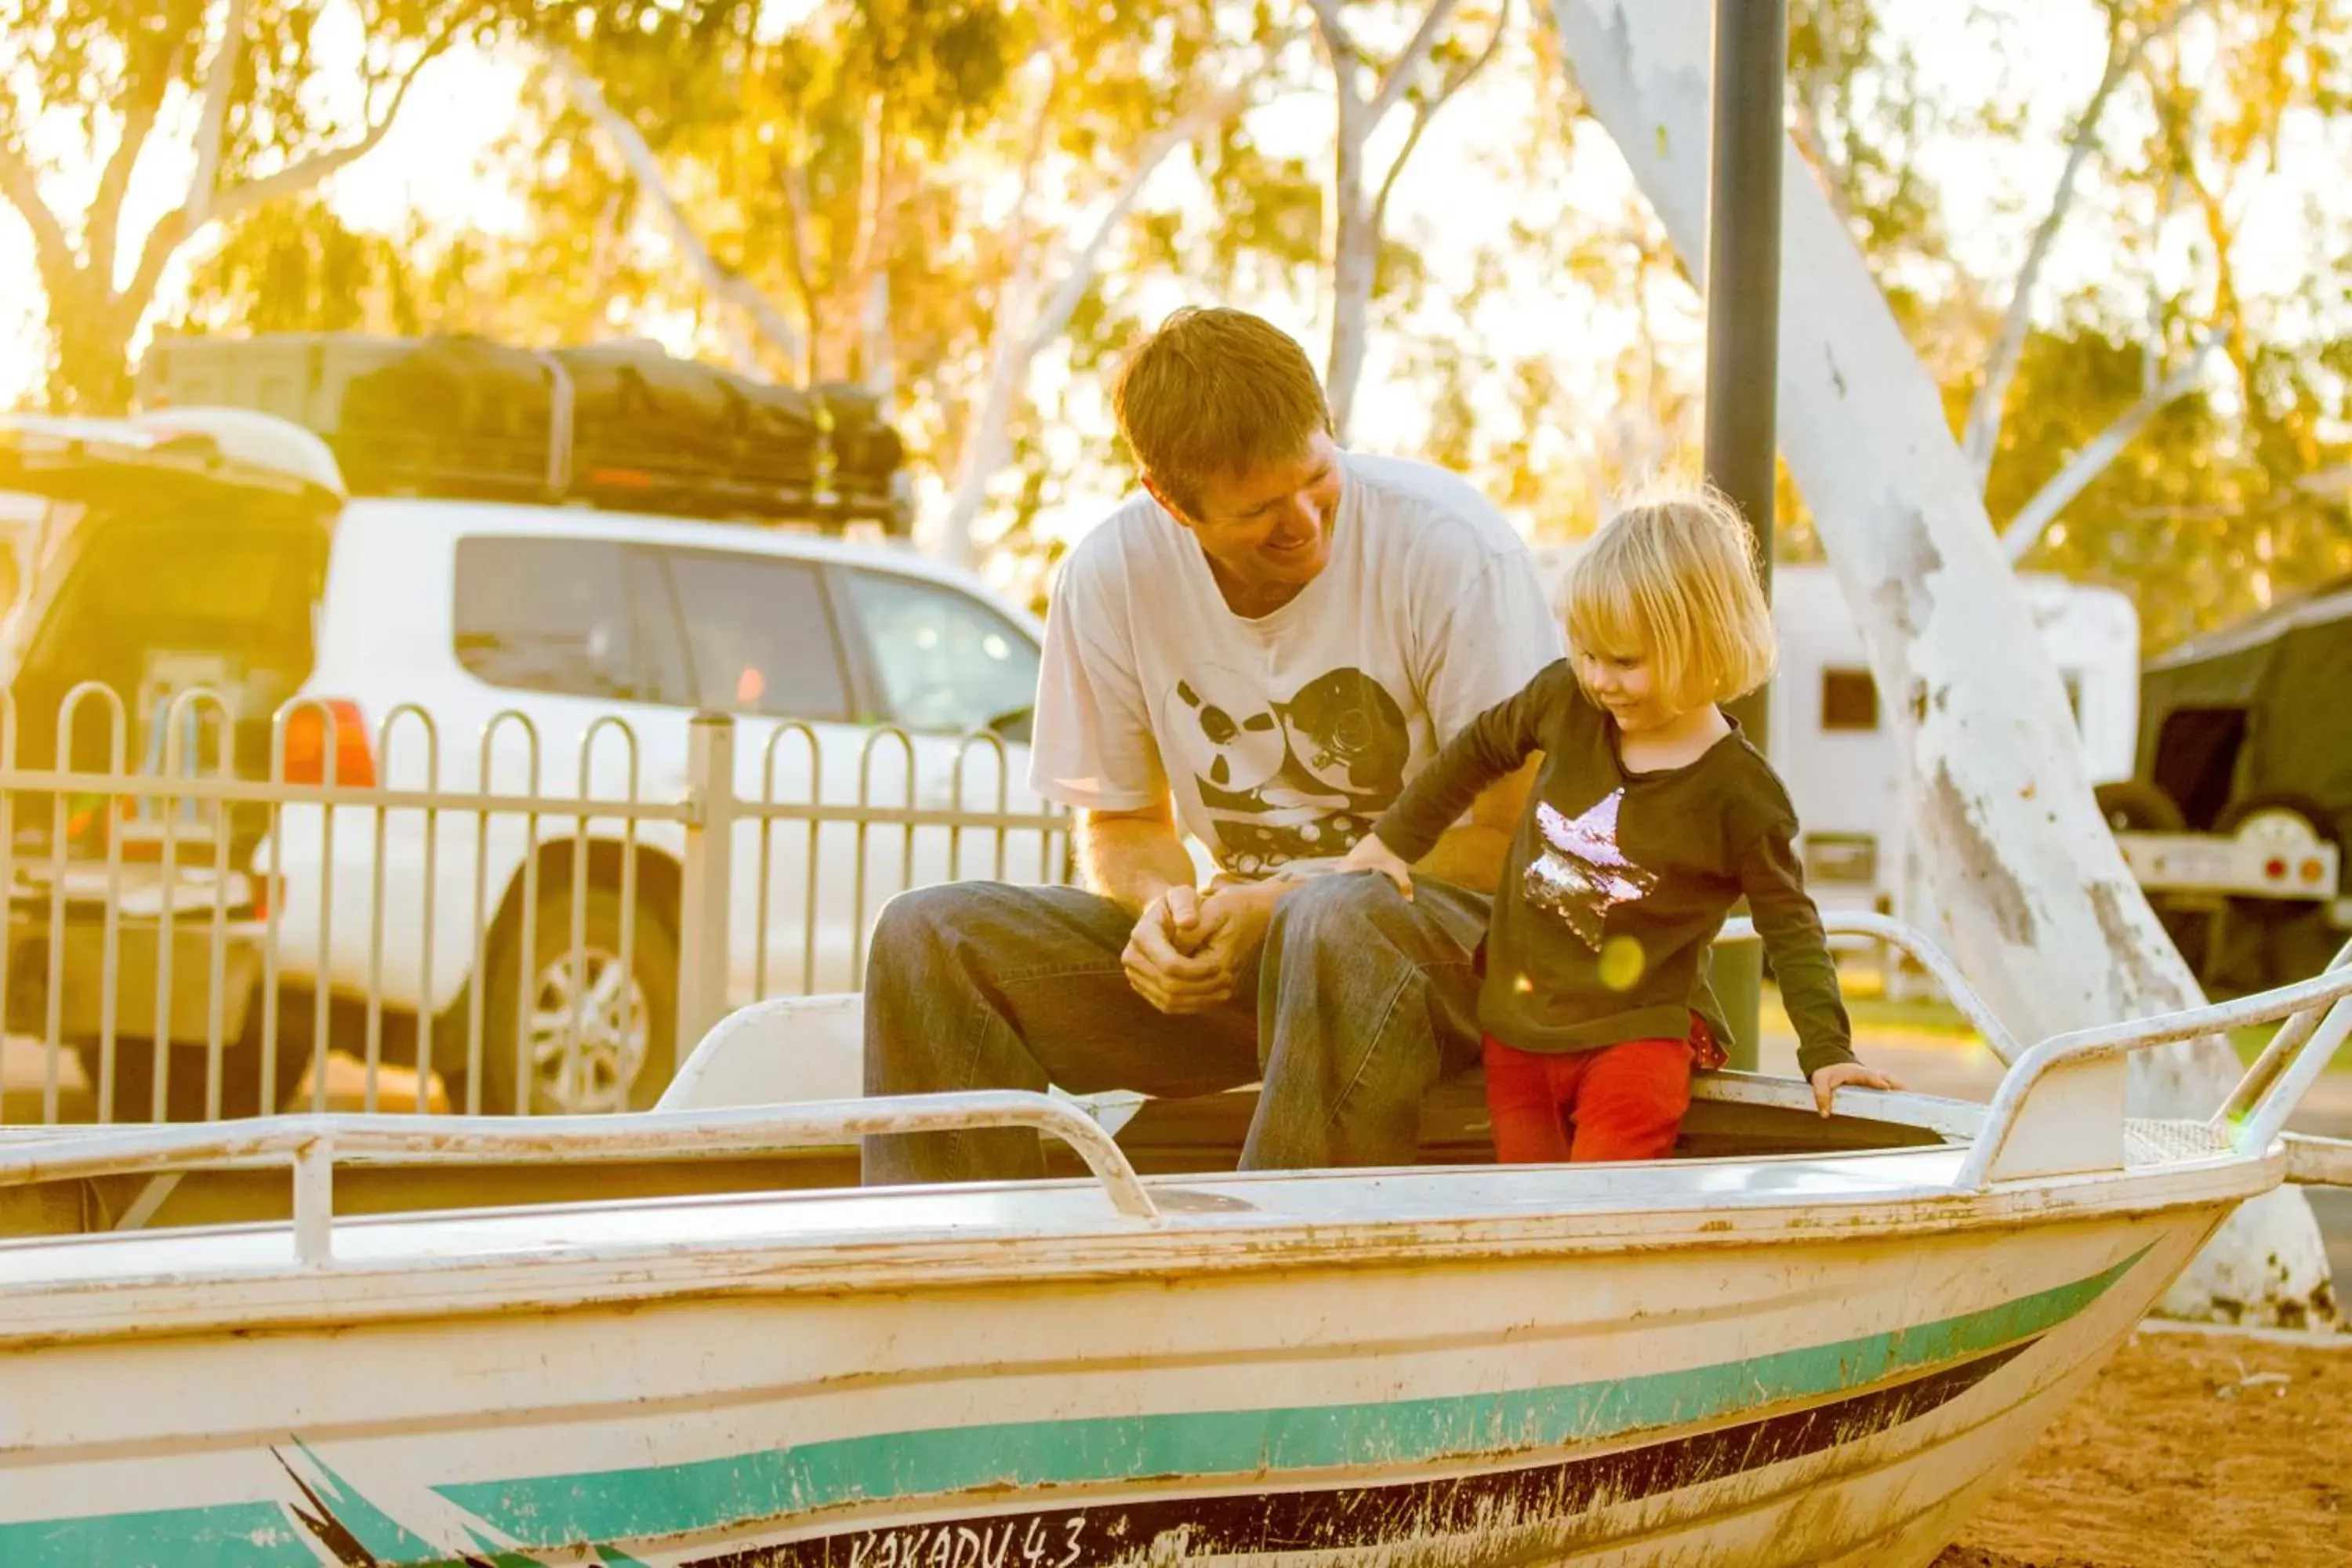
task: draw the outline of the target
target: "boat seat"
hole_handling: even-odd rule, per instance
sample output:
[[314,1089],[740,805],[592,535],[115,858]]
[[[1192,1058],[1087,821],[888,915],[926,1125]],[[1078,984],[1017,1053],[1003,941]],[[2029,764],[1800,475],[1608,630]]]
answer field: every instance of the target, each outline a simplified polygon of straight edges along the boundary
[[[658,1101],[660,1110],[681,1110],[855,1098],[863,1092],[862,997],[844,994],[769,999],[740,1008],[718,1024],[693,1050]],[[1915,1095],[1871,1096],[1872,1116],[1840,1114],[1824,1121],[1813,1113],[1806,1086],[1790,1080],[1727,1071],[1701,1076],[1676,1152],[1681,1157],[1820,1152],[1832,1150],[1917,1146],[1967,1134],[1980,1108]],[[1256,1085],[1196,1097],[1163,1100],[1128,1090],[1067,1096],[1114,1134],[1139,1171],[1195,1171],[1233,1167],[1256,1105]],[[1482,1079],[1475,1069],[1436,1084],[1424,1100],[1419,1162],[1427,1164],[1483,1163],[1493,1157]]]

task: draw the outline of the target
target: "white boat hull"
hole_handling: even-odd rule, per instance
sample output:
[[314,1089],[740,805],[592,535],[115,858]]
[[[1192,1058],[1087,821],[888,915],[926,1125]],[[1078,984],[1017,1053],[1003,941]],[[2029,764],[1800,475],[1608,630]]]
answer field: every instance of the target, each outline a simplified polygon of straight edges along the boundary
[[[1216,1563],[1320,1568],[1924,1566],[2241,1201],[2275,1187],[2298,1158],[2277,1134],[2294,1100],[2352,1030],[2352,965],[2261,997],[2035,1045],[1984,1110],[1885,1096],[1884,1121],[1920,1135],[1892,1148],[1603,1166],[1412,1168],[1139,1179],[1100,1122],[1048,1096],[992,1093],[781,1105],[758,1102],[761,1067],[790,1057],[751,1027],[714,1031],[682,1077],[736,1107],[486,1126],[427,1119],[289,1119],[240,1129],[110,1132],[0,1149],[0,1181],[22,1185],[289,1160],[292,1222],[0,1241],[0,1557],[6,1568],[299,1568],[464,1563],[700,1568],[1117,1568]],[[655,1198],[353,1219],[332,1213],[336,1161],[711,1159],[858,1134],[1028,1126],[1067,1142],[1093,1181]],[[2164,1040],[2292,1016],[2231,1100],[2208,1122],[2125,1122],[2123,1055]],[[1809,1115],[1802,1085],[1722,1079],[1709,1093]]]
[[457,1562],[803,1568],[1098,1568],[1132,1563],[1921,1564],[2129,1330],[2230,1206],[2210,1199],[2158,1210],[1885,1235],[1822,1223],[1717,1247],[1452,1247],[1347,1268],[1152,1272],[773,1293],[714,1279],[714,1292],[493,1315],[16,1346],[0,1363],[8,1400],[0,1477],[0,1561],[14,1568],[269,1568]]

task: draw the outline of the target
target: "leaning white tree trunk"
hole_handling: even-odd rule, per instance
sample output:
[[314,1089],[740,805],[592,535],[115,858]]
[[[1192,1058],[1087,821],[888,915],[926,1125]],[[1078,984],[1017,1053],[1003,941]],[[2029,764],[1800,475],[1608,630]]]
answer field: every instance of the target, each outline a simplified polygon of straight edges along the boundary
[[[1915,772],[1916,826],[1958,960],[2000,1016],[2023,1038],[2196,1004],[2200,993],[2134,882],[2095,805],[2063,691],[1948,426],[1935,384],[1906,340],[1859,253],[1791,145],[1785,145],[1780,374],[1780,445],[1810,506]],[[1553,13],[1584,100],[1610,132],[1694,276],[1705,262],[1712,6],[1704,0],[1552,0]],[[2301,1194],[2284,1190],[2242,1208],[2166,1302],[2168,1311],[2294,1323],[2327,1320],[2334,1311],[2324,1248]],[[2240,1069],[2226,1042],[2210,1040],[2135,1058],[2128,1099],[2135,1113],[2205,1116],[2219,1106]]]

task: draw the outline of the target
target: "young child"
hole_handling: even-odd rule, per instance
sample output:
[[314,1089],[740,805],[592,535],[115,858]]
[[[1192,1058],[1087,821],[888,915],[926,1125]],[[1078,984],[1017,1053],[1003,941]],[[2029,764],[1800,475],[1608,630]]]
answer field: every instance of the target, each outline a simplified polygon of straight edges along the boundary
[[1833,965],[1793,848],[1798,824],[1782,782],[1717,705],[1765,683],[1776,658],[1773,634],[1743,521],[1719,494],[1675,492],[1618,512],[1577,561],[1568,585],[1567,626],[1571,654],[1455,736],[1355,847],[1341,869],[1380,871],[1411,898],[1410,868],[1486,788],[1542,752],[1542,766],[1493,906],[1479,1004],[1487,1098],[1500,1162],[1645,1160],[1670,1153],[1688,1103],[1692,1071],[1722,1065],[1720,1015],[1704,974],[1708,950],[1735,900],[1746,895],[1800,1040],[1799,1059],[1824,1117],[1840,1085],[1898,1086],[1856,1061]]

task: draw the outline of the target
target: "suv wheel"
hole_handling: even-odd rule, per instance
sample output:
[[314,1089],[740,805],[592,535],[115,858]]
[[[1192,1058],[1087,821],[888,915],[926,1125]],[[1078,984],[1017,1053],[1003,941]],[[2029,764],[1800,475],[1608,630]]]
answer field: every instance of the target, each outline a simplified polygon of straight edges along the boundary
[[[527,1015],[518,984],[523,953],[520,927],[509,928],[490,955],[490,982],[485,1002],[482,1110],[493,1114],[598,1114],[651,1108],[674,1074],[677,958],[676,939],[664,918],[639,900],[629,933],[627,968],[623,967],[625,907],[615,889],[592,884],[585,897],[584,942],[578,954],[572,952],[573,891],[566,879],[542,887],[533,923],[532,964]],[[528,1074],[529,1100],[518,1090]]]

